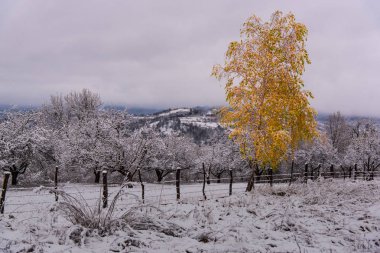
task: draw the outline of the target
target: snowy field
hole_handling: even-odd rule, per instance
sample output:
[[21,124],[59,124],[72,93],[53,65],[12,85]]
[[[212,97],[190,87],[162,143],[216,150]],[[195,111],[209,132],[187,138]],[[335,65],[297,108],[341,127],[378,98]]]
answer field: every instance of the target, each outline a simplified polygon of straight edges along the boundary
[[[7,193],[5,213],[13,215],[46,210],[55,200],[55,196],[47,190],[53,188],[36,187],[38,188],[10,188]],[[162,184],[144,184],[145,188],[144,195],[144,204],[149,204],[158,207],[164,205],[176,203],[176,190],[175,181],[168,181]],[[102,184],[95,185],[93,184],[84,185],[76,184],[63,184],[57,188],[81,200],[83,200],[91,207],[96,207],[97,203],[102,195]],[[133,188],[126,188],[123,190],[124,194],[117,203],[118,208],[123,209],[142,204],[142,191],[139,183],[132,183]],[[181,184],[180,190],[181,192],[181,200],[199,200],[203,199],[202,188],[202,184]],[[225,197],[229,195],[229,184],[223,183],[213,183],[209,185],[206,184],[205,193],[208,198],[212,198]],[[233,194],[239,194],[245,191],[246,183],[233,183]],[[109,199],[111,201],[113,197],[119,190],[120,186],[115,184],[108,187]]]
[[[116,226],[112,231],[105,233],[92,229],[87,229],[71,223],[57,209],[53,195],[41,188],[27,189],[13,189],[8,192],[4,215],[0,216],[0,252],[229,252],[380,252],[380,181],[347,181],[326,179],[318,182],[310,182],[306,185],[302,184],[294,184],[290,187],[284,184],[275,185],[271,188],[267,185],[258,185],[252,193],[244,193],[245,183],[234,183],[233,196],[228,196],[228,184],[213,184],[206,186],[207,201],[202,200],[201,185],[181,185],[181,202],[175,200],[175,186],[166,184],[146,184],[146,204],[141,203],[141,189],[139,184],[135,184],[133,188],[125,188],[126,195],[122,196],[116,206],[113,216],[115,220],[125,213],[124,225]],[[94,209],[101,194],[99,186],[85,186],[70,184],[60,188],[72,194]],[[110,202],[118,187],[110,187]]]

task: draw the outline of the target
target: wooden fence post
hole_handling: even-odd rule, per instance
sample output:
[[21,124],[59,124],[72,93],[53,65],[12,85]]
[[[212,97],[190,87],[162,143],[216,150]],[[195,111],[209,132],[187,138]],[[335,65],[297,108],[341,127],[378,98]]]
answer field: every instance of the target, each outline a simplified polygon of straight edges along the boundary
[[358,179],[357,178],[357,164],[355,164],[354,167],[354,180]]
[[180,200],[180,169],[177,169],[176,172],[176,194],[177,200]]
[[269,168],[268,170],[269,178],[270,185],[272,188],[273,184],[273,172],[272,168]]
[[202,191],[204,199],[205,201],[207,198],[205,193],[206,177],[206,172],[204,163],[202,163],[203,175],[203,184]]
[[107,171],[105,170],[102,171],[103,181],[103,208],[107,208],[108,204],[108,190],[107,175]]
[[307,183],[308,177],[308,163],[305,164],[304,177],[304,183]]
[[233,173],[231,167],[229,170],[230,177],[229,192],[229,196],[233,195],[232,194],[232,190],[233,178]]
[[[58,186],[58,166],[56,166],[55,169],[54,185],[55,192],[56,190],[57,192]],[[58,195],[56,191],[55,193],[55,200],[57,203],[58,199]]]
[[4,212],[5,200],[7,188],[9,178],[11,174],[10,172],[5,172],[4,175],[3,183],[2,187],[2,191],[0,201],[0,213],[3,214]]
[[138,175],[141,186],[142,192],[142,201],[144,205],[145,202],[145,186],[142,181],[141,173],[141,169],[139,167],[138,169]]
[[292,160],[291,171],[290,176],[289,187],[291,185],[293,178],[293,172],[294,164],[294,160]]

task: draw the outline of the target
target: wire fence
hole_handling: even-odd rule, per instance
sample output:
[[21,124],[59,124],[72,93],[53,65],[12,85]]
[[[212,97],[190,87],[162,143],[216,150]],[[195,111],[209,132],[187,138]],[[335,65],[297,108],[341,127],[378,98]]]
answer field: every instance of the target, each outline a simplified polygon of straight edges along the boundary
[[[173,203],[186,203],[189,201],[204,201],[226,197],[232,194],[241,194],[247,190],[247,183],[252,179],[252,175],[234,177],[212,178],[179,184],[179,180],[169,180],[156,183],[130,182],[124,189],[116,205],[121,210],[141,205],[143,203],[158,207],[161,205],[167,205]],[[104,191],[105,184],[58,184],[57,188],[49,186],[45,187],[42,186],[34,188],[12,187],[6,189],[6,196],[0,204],[3,213],[8,215],[30,213],[53,209],[56,203],[54,190],[64,191],[86,205],[91,208],[101,207],[105,197],[110,200],[120,191],[120,184],[106,184],[106,195]],[[370,181],[380,176],[380,172],[369,172],[365,173],[358,171],[354,173],[345,173],[330,171],[315,171],[312,173],[309,171],[284,174],[267,174],[253,177],[253,188],[261,187],[265,185],[282,184],[286,185],[295,184],[304,184],[310,181],[317,180],[322,178],[331,179],[338,183],[344,180],[361,180]],[[4,188],[0,193],[4,194]],[[58,202],[63,200],[58,199]]]

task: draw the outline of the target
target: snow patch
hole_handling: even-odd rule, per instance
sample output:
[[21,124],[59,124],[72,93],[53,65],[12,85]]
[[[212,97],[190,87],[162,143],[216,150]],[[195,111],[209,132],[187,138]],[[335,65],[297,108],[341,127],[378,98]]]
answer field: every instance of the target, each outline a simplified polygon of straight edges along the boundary
[[189,113],[190,111],[190,109],[188,108],[181,108],[177,109],[174,109],[167,112],[161,113],[156,116],[160,116],[163,117],[175,114],[184,113]]

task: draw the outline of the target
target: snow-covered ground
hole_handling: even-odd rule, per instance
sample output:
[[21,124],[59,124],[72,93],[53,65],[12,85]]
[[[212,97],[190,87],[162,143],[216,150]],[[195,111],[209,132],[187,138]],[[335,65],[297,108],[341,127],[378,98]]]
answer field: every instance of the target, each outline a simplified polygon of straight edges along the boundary
[[[130,194],[122,198],[117,205],[114,219],[128,211],[124,226],[119,226],[109,233],[103,233],[71,224],[57,211],[53,196],[42,189],[10,191],[4,215],[0,217],[0,252],[380,252],[380,181],[341,181],[329,179],[306,184],[275,185],[271,188],[267,185],[258,185],[253,193],[244,193],[244,184],[234,184],[234,195],[228,196],[228,184],[213,184],[205,189],[209,200],[203,201],[200,185],[181,185],[183,199],[179,203],[175,199],[175,185],[146,185],[146,204],[142,205],[139,201],[141,192],[138,184],[133,189],[126,189]],[[90,186],[66,185],[63,190],[76,194],[80,191],[84,199],[88,199],[89,205],[95,205],[96,200],[100,195],[99,187]],[[114,193],[117,188],[111,187],[109,192]]]
[[180,120],[182,124],[189,125],[195,125],[204,128],[216,128],[221,125],[217,122],[210,121],[209,118],[203,117],[181,117]]
[[[12,188],[8,190],[7,195],[5,209],[5,214],[9,214],[13,215],[27,213],[32,213],[36,211],[42,211],[49,208],[49,206],[55,202],[55,196],[47,191],[52,188],[36,187],[38,188]],[[160,207],[158,206],[176,203],[176,190],[175,181],[167,181],[160,184],[144,184],[144,203]],[[86,184],[88,185],[72,184],[61,184],[58,189],[63,191],[77,198],[85,201],[90,207],[95,207],[100,197],[102,197],[102,185]],[[139,205],[142,201],[142,192],[140,183],[132,183],[133,188],[127,188],[123,190],[124,194],[117,204],[117,206],[125,207]],[[181,196],[181,200],[198,200],[203,198],[202,189],[202,184],[196,183],[194,184],[182,184],[180,188]],[[212,198],[225,197],[229,195],[229,185],[224,183],[213,183],[209,185],[206,183],[205,193],[208,198]],[[243,193],[247,185],[244,183],[233,183],[233,193],[238,194]],[[112,200],[113,196],[117,193],[120,187],[119,185],[110,185],[108,188],[109,200]]]
[[179,109],[175,109],[169,110],[168,112],[164,112],[157,115],[159,116],[162,117],[165,117],[171,115],[179,114],[188,113],[190,112],[190,108],[177,108]]

